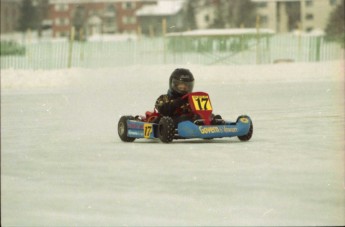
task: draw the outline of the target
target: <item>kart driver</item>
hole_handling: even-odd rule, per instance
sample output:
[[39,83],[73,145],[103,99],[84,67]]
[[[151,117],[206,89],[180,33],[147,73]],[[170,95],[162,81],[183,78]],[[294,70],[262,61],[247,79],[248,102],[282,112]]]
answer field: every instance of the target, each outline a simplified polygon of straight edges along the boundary
[[[155,107],[160,115],[164,116],[168,116],[172,118],[175,123],[176,124],[183,121],[189,120],[193,122],[200,117],[192,113],[187,98],[182,99],[183,96],[193,91],[194,83],[194,77],[192,73],[188,69],[182,68],[176,68],[172,73],[169,80],[169,89],[167,94],[162,95],[156,100]],[[217,119],[221,120],[221,116],[217,115],[212,117],[215,121]]]

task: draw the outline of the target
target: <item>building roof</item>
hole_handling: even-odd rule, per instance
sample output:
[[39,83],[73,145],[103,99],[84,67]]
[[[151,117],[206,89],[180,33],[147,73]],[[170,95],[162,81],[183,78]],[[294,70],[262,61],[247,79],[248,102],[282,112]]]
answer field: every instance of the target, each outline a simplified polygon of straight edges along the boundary
[[304,0],[250,0],[253,2],[299,2]]
[[154,2],[154,0],[49,0],[49,3],[52,4],[72,3],[78,4],[81,3],[102,3],[107,2],[105,3],[118,2]]
[[139,16],[163,16],[174,15],[178,13],[182,8],[183,6],[184,0],[158,0],[157,4],[155,5],[148,5],[143,7],[137,11],[136,15]]
[[[172,37],[182,37],[180,36],[189,37],[208,37],[213,36],[211,37],[222,36],[229,36],[250,35],[256,35],[258,31],[257,30],[256,28],[239,28],[237,29],[205,29],[195,30],[183,32],[171,33],[167,34],[167,36]],[[260,29],[259,32],[260,35],[273,35],[274,31],[270,29]]]
[[22,0],[1,0],[1,3],[14,3],[19,4],[17,3],[22,3]]

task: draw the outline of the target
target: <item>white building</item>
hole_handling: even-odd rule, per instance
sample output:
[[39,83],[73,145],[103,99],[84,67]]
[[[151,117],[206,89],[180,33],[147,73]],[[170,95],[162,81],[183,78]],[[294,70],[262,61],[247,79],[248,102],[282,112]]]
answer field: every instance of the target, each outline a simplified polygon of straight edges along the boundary
[[196,2],[195,7],[195,19],[196,25],[198,29],[206,29],[210,27],[213,23],[215,19],[217,11],[216,9],[217,5],[215,5],[213,1],[207,0],[200,0]]
[[326,27],[329,15],[343,0],[251,0],[256,3],[258,7],[258,15],[260,15],[260,23],[261,27],[265,28],[269,28],[274,30],[278,33],[290,32],[294,30],[299,29],[305,32],[309,32],[317,30],[324,30]]
[[183,6],[186,0],[158,0],[157,4],[145,5],[135,13],[138,19],[142,33],[148,35],[152,36],[161,35],[167,32],[171,32],[178,31],[182,30],[184,25],[183,16]]

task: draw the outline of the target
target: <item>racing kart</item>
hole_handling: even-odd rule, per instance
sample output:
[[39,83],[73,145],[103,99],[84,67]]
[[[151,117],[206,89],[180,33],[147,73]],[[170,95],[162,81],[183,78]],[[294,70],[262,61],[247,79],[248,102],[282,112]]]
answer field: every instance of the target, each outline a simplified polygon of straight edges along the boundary
[[193,92],[182,97],[188,99],[189,106],[194,114],[198,116],[198,119],[193,122],[189,120],[179,122],[176,125],[171,117],[165,116],[161,116],[155,109],[153,112],[147,111],[144,116],[123,116],[119,119],[118,126],[118,134],[121,140],[125,142],[132,142],[136,139],[142,138],[149,139],[159,138],[163,143],[169,143],[176,139],[190,139],[195,138],[208,139],[228,137],[237,137],[242,141],[247,141],[251,139],[253,132],[253,123],[249,116],[245,115],[242,115],[237,118],[236,122],[226,121],[219,119],[213,119],[212,108],[211,101],[208,94],[204,92]]

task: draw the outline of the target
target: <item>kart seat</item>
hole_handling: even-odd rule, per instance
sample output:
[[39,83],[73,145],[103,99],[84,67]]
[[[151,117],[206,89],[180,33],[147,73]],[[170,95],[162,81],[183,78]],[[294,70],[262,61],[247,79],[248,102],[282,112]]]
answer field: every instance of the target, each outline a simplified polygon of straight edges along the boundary
[[154,112],[148,111],[147,110],[145,114],[146,116],[146,122],[153,122],[159,115],[159,113],[155,111]]

